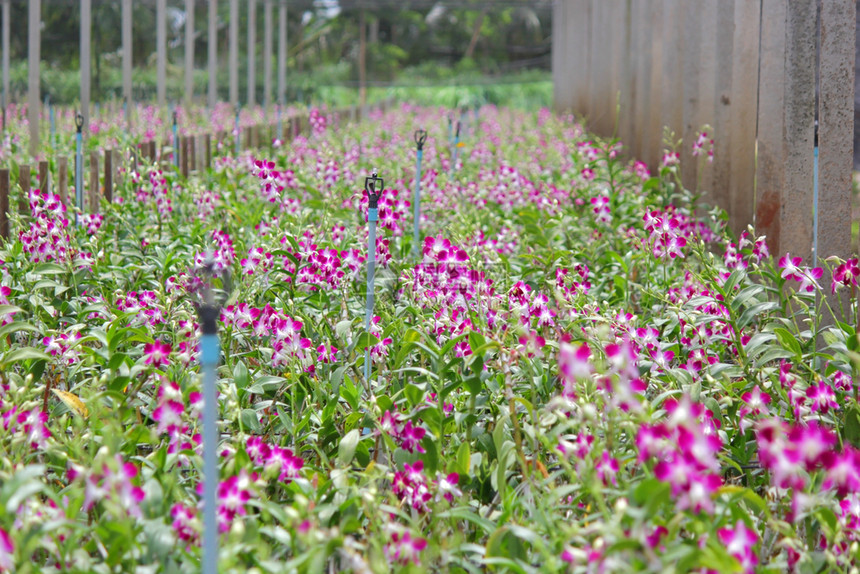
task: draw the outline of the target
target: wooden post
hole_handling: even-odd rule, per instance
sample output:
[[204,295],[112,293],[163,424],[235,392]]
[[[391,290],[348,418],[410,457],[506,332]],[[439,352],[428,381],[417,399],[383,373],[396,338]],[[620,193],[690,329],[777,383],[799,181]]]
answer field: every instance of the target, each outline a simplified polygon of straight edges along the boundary
[[197,149],[199,142],[199,138],[191,135],[190,140],[189,156],[190,170],[193,171],[199,171],[198,156],[199,158]]
[[[786,21],[784,99],[784,174],[785,180],[780,209],[782,215],[780,240],[772,254],[780,256],[787,252],[809,261],[812,254],[813,234],[814,126],[815,102],[816,31],[816,0],[786,0]],[[733,163],[732,172],[738,171]]]
[[157,159],[157,153],[156,144],[155,140],[150,140],[148,143],[148,151],[149,157],[152,163],[155,163]]
[[768,98],[760,98],[758,114],[756,193],[756,232],[760,235],[765,235],[772,255],[780,255],[783,191],[785,184],[785,148],[784,137],[785,121],[784,96],[786,53],[786,0],[764,0],[762,6],[762,18],[759,91],[768,94]]
[[212,141],[212,136],[209,132],[203,135],[204,139],[204,157],[205,161],[204,165],[206,169],[211,168],[212,162],[212,151],[211,147]]
[[650,93],[650,77],[651,43],[648,37],[648,26],[652,0],[642,0],[628,2],[629,41],[626,50],[629,54],[629,61],[627,75],[626,95],[622,93],[622,106],[627,109],[626,116],[621,123],[619,134],[628,149],[628,155],[640,160],[646,157],[647,140],[644,136]]
[[731,157],[731,170],[729,194],[729,227],[737,236],[753,222],[754,208],[756,122],[757,114],[760,8],[760,0],[735,0],[735,22],[732,71]]
[[104,190],[105,200],[111,205],[113,199],[114,169],[113,150],[105,150]]
[[40,122],[40,41],[41,19],[41,0],[29,0],[28,25],[28,93],[28,114],[30,143],[29,150],[31,157],[35,158],[39,154]]
[[89,204],[88,209],[89,213],[99,213],[100,186],[99,185],[99,159],[98,152],[92,151],[90,157],[90,176],[89,199]]
[[273,5],[272,0],[264,0],[264,31],[263,54],[264,86],[264,104],[267,114],[272,107],[272,59],[273,37]]
[[80,93],[81,108],[80,112],[84,119],[83,127],[88,131],[90,115],[89,112],[91,92],[91,35],[92,19],[91,0],[81,0],[80,25]]
[[701,19],[704,0],[686,0],[682,3],[683,13],[680,19],[683,26],[681,43],[683,47],[681,58],[683,98],[682,113],[683,130],[681,136],[683,140],[681,150],[682,181],[684,188],[696,192],[698,177],[698,158],[693,156],[693,148],[698,132],[701,128],[699,108],[700,86],[699,74],[700,68],[700,46],[703,27]]
[[[824,259],[834,255],[845,259],[851,255],[851,202],[853,161],[854,117],[855,43],[856,7],[854,0],[828,0],[821,4],[819,128],[819,188],[817,214],[818,219],[817,258],[819,263]],[[841,320],[850,321],[848,290],[844,289],[835,296],[829,294],[830,277],[828,272],[821,283],[828,295],[831,307],[837,315],[840,309],[846,310]],[[823,325],[832,324],[831,314],[824,312]]]
[[11,0],[2,0],[2,85],[3,93],[2,106],[4,121],[5,119],[5,112],[10,102],[10,75],[9,71],[10,61],[10,4]]
[[129,129],[133,126],[132,117],[133,117],[132,86],[132,5],[131,0],[122,0],[122,59],[123,95],[126,107],[126,123]]
[[6,240],[9,236],[10,229],[9,220],[9,206],[10,184],[10,169],[0,169],[0,235]]
[[648,28],[648,37],[647,41],[651,47],[650,61],[646,66],[645,74],[650,75],[650,86],[646,109],[647,119],[639,128],[644,139],[643,149],[645,153],[643,157],[653,174],[657,172],[662,154],[662,132],[663,128],[662,115],[662,105],[663,19],[663,0],[651,0],[649,12],[646,16],[646,24]]
[[683,107],[682,103],[683,93],[681,78],[681,69],[682,41],[681,0],[663,0],[662,55],[662,123],[673,131],[676,139],[683,136]]
[[43,160],[38,162],[39,185],[39,189],[44,193],[50,192],[49,169],[49,165],[48,161]]
[[711,0],[719,3],[716,24],[716,56],[714,110],[714,143],[713,180],[713,200],[715,204],[726,211],[730,209],[731,149],[732,83],[734,55],[734,21],[735,15],[734,4],[736,0]]
[[184,61],[185,67],[184,74],[185,90],[184,97],[185,107],[190,108],[193,98],[194,41],[194,29],[195,19],[194,14],[195,0],[185,0],[185,11],[186,15],[185,30],[185,57]]
[[21,192],[19,196],[19,213],[25,215],[29,213],[29,192],[31,188],[31,176],[30,165],[24,164],[19,166],[19,185]]
[[[699,127],[706,125],[711,126],[707,137],[713,138],[715,92],[716,88],[716,67],[717,51],[716,46],[719,0],[703,0],[701,7],[702,12],[701,19],[702,30],[701,35],[699,74]],[[705,192],[708,203],[713,204],[713,187],[712,183],[713,175],[712,163],[705,160],[699,177],[701,188]]]
[[156,0],[156,41],[157,63],[157,101],[159,108],[163,110],[166,105],[166,76],[167,54],[166,25],[166,0]]
[[278,44],[278,102],[283,107],[286,103],[286,88],[287,66],[287,43],[288,39],[287,32],[287,5],[286,0],[280,0],[279,11],[279,20],[278,33],[279,37]]
[[216,72],[217,68],[217,0],[209,0],[208,13],[208,105],[210,112],[214,110],[217,100]]
[[68,206],[67,197],[68,199],[68,159],[65,155],[58,158],[58,176],[57,187],[60,200],[67,208]]
[[247,83],[247,105],[253,108],[256,104],[256,70],[255,66],[256,62],[256,0],[247,0],[248,4],[247,53],[248,60],[247,69],[248,74]]
[[229,26],[229,60],[228,64],[229,72],[229,101],[234,110],[238,102],[238,73],[239,43],[238,25],[239,23],[239,9],[238,0],[229,0],[230,15]]
[[180,136],[179,148],[180,158],[180,172],[183,177],[187,178],[189,173],[188,140],[188,136]]

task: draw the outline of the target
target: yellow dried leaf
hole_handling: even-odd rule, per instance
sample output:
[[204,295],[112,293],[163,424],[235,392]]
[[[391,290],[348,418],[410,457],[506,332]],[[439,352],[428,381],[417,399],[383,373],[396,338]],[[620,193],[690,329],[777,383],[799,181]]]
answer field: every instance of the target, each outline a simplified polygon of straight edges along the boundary
[[463,142],[458,142],[457,147],[460,148],[465,147],[465,143]]
[[88,417],[89,413],[85,404],[74,394],[59,389],[53,388],[52,391],[68,408],[80,416],[84,418]]

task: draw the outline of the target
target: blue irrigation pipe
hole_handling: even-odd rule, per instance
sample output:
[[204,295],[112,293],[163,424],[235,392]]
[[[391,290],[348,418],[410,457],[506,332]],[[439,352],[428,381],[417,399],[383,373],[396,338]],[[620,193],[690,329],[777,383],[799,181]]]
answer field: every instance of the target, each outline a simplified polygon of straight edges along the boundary
[[[369,203],[368,218],[368,228],[369,232],[368,243],[367,272],[367,289],[365,329],[369,334],[373,312],[374,300],[376,234],[378,215],[378,203],[379,195],[384,188],[384,180],[378,177],[377,169],[373,169],[371,177],[365,178],[365,189],[368,194]],[[370,378],[370,350],[369,345],[365,351],[364,376],[369,385]]]
[[451,173],[452,177],[456,169],[458,156],[460,137],[461,127],[461,123],[459,120],[457,123],[454,141],[454,145],[453,158],[451,168]]
[[75,219],[76,225],[81,225],[80,214],[83,210],[83,178],[82,173],[83,167],[82,144],[82,130],[84,119],[82,115],[78,113],[75,120],[76,124],[76,144],[75,167],[75,204],[78,210],[75,214]]
[[173,135],[173,154],[174,164],[177,168],[180,162],[179,153],[178,120],[177,111],[174,110],[172,115],[173,117],[172,131]]
[[814,166],[813,197],[813,267],[817,265],[818,255],[819,203],[819,148],[816,141],[814,149]]
[[421,189],[422,169],[423,147],[427,137],[427,132],[423,129],[419,129],[414,134],[414,140],[416,144],[416,175],[413,201],[414,207],[414,221],[413,244],[412,249],[413,257],[417,262],[420,246],[420,209]]
[[[216,382],[217,376],[217,368],[220,356],[220,346],[217,331],[217,321],[220,311],[211,294],[211,287],[207,285],[204,289],[204,302],[199,308],[199,318],[201,327],[200,348],[200,365],[203,382],[203,456],[204,460],[203,477],[203,553],[202,574],[218,574],[218,544],[217,503],[216,494],[219,482],[218,459],[218,411]],[[211,274],[212,262],[210,258],[206,263]]]

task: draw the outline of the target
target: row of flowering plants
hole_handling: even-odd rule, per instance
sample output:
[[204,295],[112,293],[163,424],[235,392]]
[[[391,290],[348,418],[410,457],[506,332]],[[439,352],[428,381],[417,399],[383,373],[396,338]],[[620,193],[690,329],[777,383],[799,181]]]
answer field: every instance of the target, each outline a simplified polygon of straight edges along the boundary
[[[183,179],[170,168],[141,164],[123,174],[113,205],[102,204],[101,215],[75,214],[48,191],[29,190],[29,213],[12,215],[13,236],[0,251],[0,572],[199,572],[202,534],[202,446],[197,304],[211,268],[220,309],[218,526],[221,570],[243,572],[547,572],[853,572],[860,538],[860,413],[857,401],[857,262],[769,253],[766,239],[749,232],[732,238],[721,211],[693,201],[700,191],[682,189],[677,150],[669,145],[658,173],[623,157],[622,143],[592,138],[571,118],[484,108],[464,126],[456,156],[448,139],[446,111],[405,106],[357,125],[335,126],[315,110],[312,134],[255,154],[232,155],[227,141],[212,170]],[[368,201],[361,184],[375,167],[388,183],[380,199],[374,317],[364,330]],[[412,246],[414,159],[411,133],[426,126],[418,256]],[[704,167],[711,144],[705,134],[692,144]]]

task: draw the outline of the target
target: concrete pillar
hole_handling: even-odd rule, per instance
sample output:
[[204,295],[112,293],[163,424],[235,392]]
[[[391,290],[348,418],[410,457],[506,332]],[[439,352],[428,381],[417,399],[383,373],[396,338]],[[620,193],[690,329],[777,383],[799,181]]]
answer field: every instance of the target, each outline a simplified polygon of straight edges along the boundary
[[216,82],[217,60],[217,0],[209,0],[208,15],[208,106],[211,112],[214,108],[217,101],[217,86]]
[[238,0],[230,0],[229,39],[229,60],[228,64],[229,72],[229,100],[231,105],[235,107],[239,103],[238,94],[238,80],[239,30],[238,26],[239,22],[239,7]]
[[279,22],[278,33],[279,37],[278,46],[278,61],[277,65],[278,71],[278,103],[283,106],[286,102],[287,56],[287,43],[288,39],[287,32],[287,5],[286,0],[281,0],[279,7]]
[[84,119],[83,125],[85,130],[89,130],[89,111],[91,95],[91,64],[92,60],[91,49],[91,37],[92,19],[91,0],[81,0],[80,27],[80,96],[81,108],[80,112]]
[[713,0],[719,3],[716,24],[716,59],[714,105],[714,143],[713,180],[713,200],[716,205],[727,211],[730,207],[729,195],[731,172],[731,126],[732,104],[732,77],[735,17],[734,4],[736,0]]
[[256,0],[248,0],[248,6],[247,50],[248,63],[247,68],[248,75],[247,82],[247,105],[251,107],[255,106],[256,102],[256,5]]
[[[699,108],[700,100],[700,47],[703,28],[701,18],[704,7],[704,0],[685,0],[682,5],[683,9],[682,17],[683,33],[682,41],[683,49],[681,57],[683,99],[682,114],[683,130],[681,135],[683,139],[681,151],[682,183],[686,189],[697,191],[698,159],[692,155],[692,147],[701,128]],[[713,27],[713,22],[707,24]]]
[[123,54],[122,59],[123,95],[126,106],[126,119],[129,129],[133,124],[132,120],[133,114],[132,87],[132,4],[131,0],[122,0],[122,50]]
[[[845,259],[851,255],[851,204],[853,163],[854,61],[856,14],[855,0],[828,0],[822,3],[821,11],[819,129],[819,184],[817,256],[819,263],[825,258],[835,255]],[[832,310],[838,314],[840,308],[847,310],[843,320],[849,321],[847,291],[843,290],[839,295],[829,297]],[[821,286],[830,285],[830,278],[825,276]],[[826,324],[830,324],[829,315],[825,314]]]
[[4,111],[10,102],[10,75],[9,71],[10,63],[10,0],[2,0],[2,7],[2,78],[3,98],[2,105]]
[[267,111],[271,110],[272,100],[272,75],[273,71],[272,67],[273,33],[273,0],[265,0],[264,9],[264,31],[263,54],[264,84],[264,105]]
[[41,0],[30,0],[28,16],[28,65],[29,69],[28,104],[28,117],[30,132],[30,156],[35,157],[39,154],[40,140],[40,110],[41,106],[40,89],[40,42],[41,6]]
[[193,100],[194,42],[195,15],[194,17],[195,0],[185,0],[185,11],[186,15],[185,30],[185,38],[184,79],[185,83],[184,98],[185,106],[190,107]]
[[761,0],[736,0],[732,71],[731,162],[731,172],[729,194],[729,225],[737,236],[754,220],[755,153],[758,85],[759,37]]
[[157,0],[156,5],[156,41],[157,63],[157,102],[160,109],[164,109],[166,105],[166,76],[167,54],[166,27],[166,0]]

